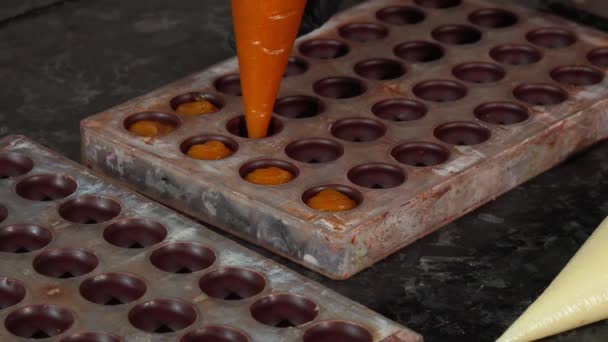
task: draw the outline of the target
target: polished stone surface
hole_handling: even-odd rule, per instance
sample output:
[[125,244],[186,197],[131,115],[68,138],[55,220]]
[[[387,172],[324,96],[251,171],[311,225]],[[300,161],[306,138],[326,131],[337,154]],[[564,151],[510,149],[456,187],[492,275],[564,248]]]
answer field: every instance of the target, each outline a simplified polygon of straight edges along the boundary
[[[521,186],[349,280],[341,282],[330,281],[277,257],[273,258],[347,296],[425,335],[427,341],[493,341],[549,283],[608,213],[608,143],[603,143]],[[183,0],[170,2],[165,0],[101,0],[15,1],[9,0],[0,4],[0,134],[24,134],[74,159],[79,159],[79,120],[218,62],[234,54],[229,44],[230,24],[229,2],[225,0]],[[608,324],[602,322],[550,340],[555,341],[608,341]],[[573,16],[573,12],[543,3],[542,7],[603,28],[608,27],[605,22],[591,16]],[[267,252],[253,248],[268,257]]]

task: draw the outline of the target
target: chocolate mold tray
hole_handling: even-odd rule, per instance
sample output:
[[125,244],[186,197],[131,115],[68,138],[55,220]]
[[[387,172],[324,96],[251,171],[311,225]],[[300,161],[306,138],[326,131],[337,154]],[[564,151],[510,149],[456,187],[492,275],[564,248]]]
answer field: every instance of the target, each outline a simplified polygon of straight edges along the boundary
[[[569,156],[608,136],[606,111],[608,52],[607,35],[561,19],[506,4],[453,0],[374,0],[337,15],[322,28],[298,40],[275,107],[270,137],[259,140],[244,139],[241,97],[235,58],[87,119],[82,122],[82,159],[85,164],[123,181],[127,185],[167,205],[269,249],[335,279],[346,278],[564,160]],[[276,187],[258,186],[243,180],[241,170],[254,160],[260,167],[278,161],[299,172],[295,181]],[[304,200],[327,186],[344,192],[359,203],[354,210],[337,213],[324,213],[308,207]],[[221,138],[237,152],[220,161],[199,161],[183,154],[192,143]],[[157,138],[140,138],[130,133],[124,126],[143,118],[160,120],[179,127],[171,133]],[[174,110],[177,105],[198,95],[206,96],[220,108],[218,112],[197,117],[181,117]]]
[[0,140],[0,323],[0,341],[24,341],[32,338],[65,342],[176,341],[186,342],[207,341],[243,342],[252,341],[353,341],[414,342],[423,341],[420,336],[339,295],[239,246],[235,243],[166,208],[109,181],[93,175],[90,171],[59,156],[22,137],[13,136]]

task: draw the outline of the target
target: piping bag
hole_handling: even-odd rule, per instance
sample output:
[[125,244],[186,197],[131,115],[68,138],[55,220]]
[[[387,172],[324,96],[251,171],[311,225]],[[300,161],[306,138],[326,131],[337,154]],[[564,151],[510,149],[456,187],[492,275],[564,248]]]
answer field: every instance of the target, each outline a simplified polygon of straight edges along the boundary
[[302,19],[307,0],[232,0],[232,12],[238,56],[242,91],[248,135],[251,138],[262,138],[267,135],[275,101]]
[[608,220],[606,218],[539,298],[534,302],[530,306],[496,342],[525,342],[532,341],[557,334],[608,318]]

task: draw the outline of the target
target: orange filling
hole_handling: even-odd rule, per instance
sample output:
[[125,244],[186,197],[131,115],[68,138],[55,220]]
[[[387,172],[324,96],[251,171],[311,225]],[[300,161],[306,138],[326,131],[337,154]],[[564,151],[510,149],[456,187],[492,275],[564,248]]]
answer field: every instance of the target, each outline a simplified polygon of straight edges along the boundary
[[202,99],[196,101],[184,103],[178,106],[176,110],[177,113],[182,115],[195,116],[208,114],[219,111],[218,109],[214,104],[209,101]]
[[143,137],[154,137],[168,134],[173,131],[177,128],[173,125],[167,124],[157,121],[151,120],[142,120],[136,122],[129,126],[129,131],[134,134]]
[[286,170],[276,167],[269,167],[267,168],[260,168],[253,171],[246,175],[245,179],[250,182],[255,184],[262,185],[279,185],[287,183],[291,181],[295,178],[293,174]]
[[312,208],[323,211],[332,212],[348,211],[356,207],[357,203],[352,199],[348,196],[338,191],[331,189],[327,189],[320,192],[306,201],[307,205]]
[[233,150],[228,147],[223,143],[219,141],[210,141],[200,144],[196,144],[190,147],[187,152],[187,155],[192,158],[202,160],[217,160],[225,158],[233,154]]

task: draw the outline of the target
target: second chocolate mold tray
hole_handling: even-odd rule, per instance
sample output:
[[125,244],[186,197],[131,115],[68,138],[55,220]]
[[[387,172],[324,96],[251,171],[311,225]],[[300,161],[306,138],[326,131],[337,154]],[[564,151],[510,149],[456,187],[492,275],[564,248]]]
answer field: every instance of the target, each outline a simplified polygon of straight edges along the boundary
[[[245,138],[236,59],[231,60],[92,117],[82,123],[83,162],[168,205],[337,279],[346,278],[536,175],[607,136],[606,99],[608,90],[605,72],[608,65],[608,35],[559,19],[521,8],[478,1],[442,0],[378,0],[363,4],[333,18],[326,26],[298,40],[277,101],[270,136],[257,141]],[[344,192],[359,204],[354,210],[338,213],[324,213],[306,206],[307,198],[328,187]],[[251,184],[242,178],[245,170],[277,164],[298,176],[286,185],[267,187]],[[198,161],[183,154],[192,144],[209,140],[222,140],[236,152],[220,161]],[[141,119],[157,120],[177,128],[168,135],[141,139],[124,128]],[[179,116],[174,109],[199,95],[208,98],[220,109],[216,113],[195,117]]]

